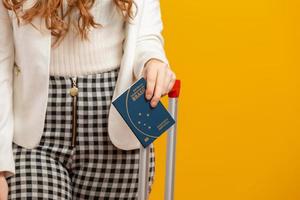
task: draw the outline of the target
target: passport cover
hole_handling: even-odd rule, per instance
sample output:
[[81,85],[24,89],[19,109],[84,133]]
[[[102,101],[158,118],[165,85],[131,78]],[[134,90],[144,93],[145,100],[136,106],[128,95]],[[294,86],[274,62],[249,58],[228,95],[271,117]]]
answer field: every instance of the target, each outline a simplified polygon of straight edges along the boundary
[[153,108],[150,103],[150,100],[147,100],[145,96],[146,85],[146,81],[143,77],[138,80],[132,85],[123,93],[112,102],[112,103],[125,121],[140,142],[143,146],[145,148],[150,144],[164,132],[172,126],[175,122],[175,121],[168,111],[159,100],[157,106]]

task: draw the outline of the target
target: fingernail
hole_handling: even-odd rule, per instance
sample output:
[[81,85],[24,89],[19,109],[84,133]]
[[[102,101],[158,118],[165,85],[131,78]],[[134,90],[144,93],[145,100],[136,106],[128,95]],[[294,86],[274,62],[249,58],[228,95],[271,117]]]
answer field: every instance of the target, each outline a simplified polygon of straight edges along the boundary
[[156,106],[156,102],[154,101],[152,101],[151,104],[152,107],[155,107]]
[[148,92],[146,95],[147,100],[148,99],[149,100],[151,96]]

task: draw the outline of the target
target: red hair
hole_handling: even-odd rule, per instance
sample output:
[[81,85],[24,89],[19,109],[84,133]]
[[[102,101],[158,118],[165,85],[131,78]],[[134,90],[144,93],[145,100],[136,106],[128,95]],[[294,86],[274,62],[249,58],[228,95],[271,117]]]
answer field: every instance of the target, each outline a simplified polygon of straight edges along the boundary
[[[77,27],[81,37],[81,39],[88,39],[87,32],[91,26],[95,28],[103,25],[95,22],[93,17],[90,12],[90,10],[94,4],[96,0],[67,0],[68,6],[66,11],[63,15],[63,0],[37,0],[35,4],[30,8],[24,12],[21,16],[18,15],[18,11],[23,5],[26,0],[2,0],[4,5],[8,10],[12,10],[16,14],[19,24],[20,18],[26,23],[31,23],[34,17],[41,16],[45,21],[46,27],[50,30],[52,35],[56,37],[56,40],[53,46],[61,41],[69,30],[70,22],[70,14],[73,9],[77,9],[79,11],[79,15],[77,19]],[[136,4],[131,0],[113,0],[115,4],[119,9],[122,13],[125,21],[133,18],[133,14],[131,12],[131,7]],[[59,9],[62,14],[61,17],[58,13]],[[67,21],[64,19],[67,18]]]

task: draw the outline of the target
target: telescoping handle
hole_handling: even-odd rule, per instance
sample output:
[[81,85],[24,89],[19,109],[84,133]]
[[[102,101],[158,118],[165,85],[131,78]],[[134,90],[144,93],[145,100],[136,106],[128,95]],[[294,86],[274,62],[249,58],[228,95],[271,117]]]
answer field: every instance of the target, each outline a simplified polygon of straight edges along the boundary
[[[174,200],[174,184],[175,174],[176,140],[176,134],[178,121],[177,120],[178,101],[180,90],[180,80],[176,80],[174,86],[168,94],[168,110],[173,118],[175,119],[175,124],[167,130],[168,135],[167,140],[167,158],[166,163],[165,184],[165,200]],[[139,175],[138,196],[138,200],[148,200],[149,191],[148,184],[148,180],[150,156],[150,146],[144,148],[141,144],[140,149]]]

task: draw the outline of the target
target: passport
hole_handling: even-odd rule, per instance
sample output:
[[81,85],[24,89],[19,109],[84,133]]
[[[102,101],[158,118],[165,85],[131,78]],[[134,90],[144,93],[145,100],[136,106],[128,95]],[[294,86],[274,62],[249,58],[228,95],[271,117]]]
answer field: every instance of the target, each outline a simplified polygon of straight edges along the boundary
[[126,123],[135,135],[145,149],[149,145],[156,139],[164,132],[170,128],[175,122],[174,118],[170,114],[163,104],[159,101],[156,107],[152,107],[149,100],[147,100],[145,95],[146,87],[146,80],[142,77],[135,82],[124,92],[115,99],[112,103],[115,107]]

